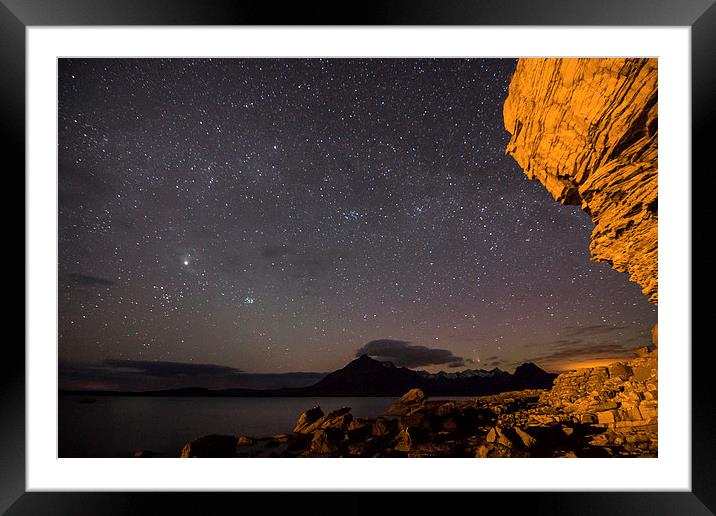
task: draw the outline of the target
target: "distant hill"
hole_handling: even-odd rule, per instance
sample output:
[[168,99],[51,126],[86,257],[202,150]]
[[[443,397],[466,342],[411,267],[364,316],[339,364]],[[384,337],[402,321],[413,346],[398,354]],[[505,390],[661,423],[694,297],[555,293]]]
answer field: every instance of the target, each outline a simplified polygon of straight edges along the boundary
[[518,366],[513,374],[498,369],[488,370],[470,370],[454,373],[429,373],[396,366],[389,362],[380,362],[363,354],[342,368],[329,374],[313,385],[306,387],[275,389],[240,389],[212,390],[201,388],[191,388],[138,392],[86,391],[61,391],[62,394],[146,396],[177,396],[208,397],[231,396],[255,397],[300,396],[400,396],[410,389],[419,387],[429,396],[474,396],[494,394],[505,391],[535,388],[550,388],[557,375],[546,372],[531,362]]
[[557,374],[548,373],[531,363],[519,365],[513,375],[495,368],[491,371],[481,370],[470,370],[457,373],[440,373],[432,374],[395,366],[389,362],[380,362],[363,354],[343,368],[331,373],[314,385],[301,389],[308,395],[385,396],[399,396],[412,388],[419,387],[429,396],[441,395],[464,396],[493,394],[510,390],[520,390],[530,388],[549,388]]

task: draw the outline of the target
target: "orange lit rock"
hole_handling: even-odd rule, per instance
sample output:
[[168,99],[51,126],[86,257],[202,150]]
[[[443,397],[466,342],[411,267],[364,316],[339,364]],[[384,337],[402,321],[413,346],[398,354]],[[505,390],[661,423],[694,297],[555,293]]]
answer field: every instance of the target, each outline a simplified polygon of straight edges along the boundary
[[610,263],[615,270],[628,273],[631,280],[639,284],[650,301],[658,303],[657,239],[658,205],[657,176],[657,122],[658,116],[657,59],[576,58],[519,59],[504,106],[504,125],[512,135],[506,150],[521,166],[528,178],[539,180],[557,201],[566,204],[581,205],[595,223],[590,250],[594,260]]

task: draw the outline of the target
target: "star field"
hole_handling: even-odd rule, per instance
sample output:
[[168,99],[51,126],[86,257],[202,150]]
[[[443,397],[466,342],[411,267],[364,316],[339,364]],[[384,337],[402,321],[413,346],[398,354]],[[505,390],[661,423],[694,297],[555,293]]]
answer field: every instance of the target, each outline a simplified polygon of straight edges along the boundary
[[572,338],[575,349],[612,345],[607,353],[637,347],[656,320],[656,309],[625,276],[589,259],[590,218],[579,208],[557,204],[538,182],[530,182],[504,150],[509,136],[502,126],[502,106],[516,61],[495,59],[61,59],[59,67],[59,254],[60,360],[93,363],[108,359],[153,360],[220,364],[249,371],[329,371],[345,365],[368,340],[393,339],[450,351],[469,367],[510,366],[532,358],[537,362]]

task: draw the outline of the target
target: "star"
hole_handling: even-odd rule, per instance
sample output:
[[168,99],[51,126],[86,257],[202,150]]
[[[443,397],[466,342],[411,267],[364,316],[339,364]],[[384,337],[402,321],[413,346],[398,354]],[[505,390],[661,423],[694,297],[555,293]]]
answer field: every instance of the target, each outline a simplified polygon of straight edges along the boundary
[[626,276],[589,259],[591,220],[579,207],[556,204],[540,183],[531,181],[505,151],[510,136],[504,129],[502,108],[516,63],[514,59],[59,59],[58,183],[59,354],[62,361],[100,364],[115,357],[228,365],[248,371],[330,371],[344,366],[358,348],[370,340],[390,338],[471,358],[477,341],[484,364],[534,358],[535,350],[565,338],[571,327],[618,327],[623,334],[609,335],[626,346],[638,342],[658,314]]

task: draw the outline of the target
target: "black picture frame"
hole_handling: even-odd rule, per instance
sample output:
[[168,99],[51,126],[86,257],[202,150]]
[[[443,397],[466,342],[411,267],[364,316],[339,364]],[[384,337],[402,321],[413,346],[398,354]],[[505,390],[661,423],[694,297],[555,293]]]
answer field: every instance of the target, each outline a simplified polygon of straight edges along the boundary
[[[591,0],[407,0],[379,2],[365,1],[341,6],[335,1],[293,3],[280,7],[266,1],[197,0],[0,0],[0,96],[3,157],[13,166],[3,167],[5,179],[14,179],[24,193],[25,139],[25,28],[32,26],[136,25],[536,25],[567,26],[691,26],[692,140],[693,168],[702,166],[708,174],[707,158],[713,143],[708,134],[716,101],[716,0],[604,0],[596,3]],[[106,515],[118,514],[171,513],[213,514],[227,510],[244,510],[259,501],[268,515],[283,510],[315,514],[338,510],[355,514],[386,508],[385,495],[374,493],[342,493],[339,501],[335,494],[285,493],[135,493],[25,492],[25,352],[20,339],[6,339],[0,375],[0,512],[9,515],[39,514]],[[464,505],[480,512],[496,510],[509,514],[521,507],[535,514],[570,514],[689,515],[712,514],[716,507],[716,461],[710,369],[709,342],[694,342],[692,349],[692,488],[691,492],[481,493],[450,493],[448,506],[433,496],[429,502],[455,509]],[[424,492],[400,495],[401,511],[426,511],[429,504]],[[16,188],[8,187],[8,197],[18,197]],[[684,171],[685,180],[689,179],[691,171]]]

